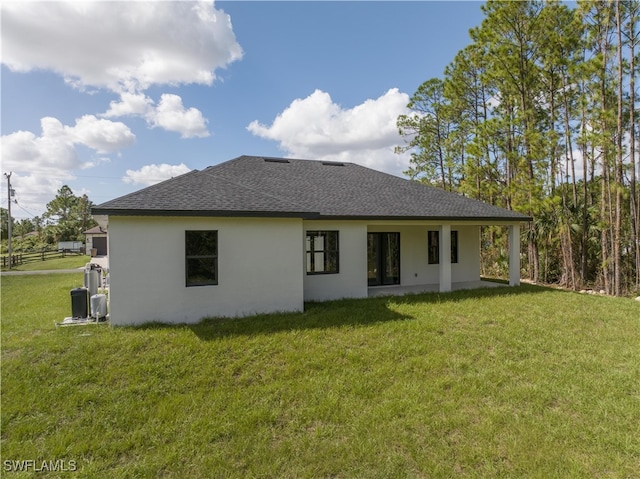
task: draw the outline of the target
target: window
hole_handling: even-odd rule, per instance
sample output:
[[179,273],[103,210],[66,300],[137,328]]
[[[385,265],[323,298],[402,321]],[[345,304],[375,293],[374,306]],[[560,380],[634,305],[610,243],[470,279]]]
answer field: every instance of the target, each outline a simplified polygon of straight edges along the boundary
[[306,234],[306,262],[307,274],[334,274],[339,272],[339,250],[338,231],[308,231]]
[[217,254],[218,250],[217,237],[217,231],[185,231],[185,238],[186,278],[186,287],[192,286],[213,285],[218,284],[218,271]]
[[[428,231],[428,264],[439,264],[439,231]],[[451,263],[458,263],[458,231],[451,231]]]
[[451,263],[458,263],[458,231],[451,231]]
[[439,264],[439,231],[428,231],[428,264]]

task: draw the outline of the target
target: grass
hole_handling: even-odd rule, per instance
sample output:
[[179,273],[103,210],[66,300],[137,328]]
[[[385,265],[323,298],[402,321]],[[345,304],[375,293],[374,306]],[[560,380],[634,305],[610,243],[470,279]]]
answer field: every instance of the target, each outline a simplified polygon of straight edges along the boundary
[[[84,267],[87,263],[91,261],[91,257],[87,255],[68,255],[64,257],[48,259],[44,261],[36,261],[19,265],[12,267],[10,271],[27,271],[50,270],[72,269]],[[2,268],[2,271],[9,271],[9,268]]]
[[102,325],[54,329],[54,322],[70,314],[70,289],[82,283],[82,274],[59,274],[47,276],[18,276],[2,278],[2,460],[75,460],[79,470],[63,477],[334,477],[338,478],[563,477],[632,478],[640,472],[640,304],[632,300],[590,296],[531,286],[438,294],[309,304],[305,313],[268,315],[239,319],[210,319],[196,325],[114,328]]

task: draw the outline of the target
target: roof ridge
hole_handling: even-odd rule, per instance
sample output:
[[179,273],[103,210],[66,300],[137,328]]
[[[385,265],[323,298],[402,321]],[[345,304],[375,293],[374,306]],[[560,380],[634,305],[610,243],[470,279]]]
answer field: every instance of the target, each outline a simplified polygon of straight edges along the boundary
[[201,170],[194,169],[183,174],[163,180],[157,183],[147,186],[143,188],[113,199],[107,201],[98,205],[101,207],[108,204],[113,201],[118,200],[118,201],[126,199],[132,196],[137,195],[148,190],[158,187],[168,182],[194,174],[201,172]]
[[340,163],[346,165],[351,165],[358,166],[362,168],[367,168],[353,162],[340,160],[318,159],[299,158],[287,157],[282,157],[262,155],[242,155],[232,159],[225,162],[214,165],[209,166],[208,168],[214,168],[217,166],[245,158],[259,160],[285,160],[289,162],[325,163]]

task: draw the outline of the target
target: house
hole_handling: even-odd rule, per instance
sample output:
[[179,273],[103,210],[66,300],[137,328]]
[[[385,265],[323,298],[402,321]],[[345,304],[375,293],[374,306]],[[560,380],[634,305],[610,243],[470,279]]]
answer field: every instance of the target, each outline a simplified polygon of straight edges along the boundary
[[94,207],[93,215],[108,232],[110,263],[110,314],[112,324],[136,324],[153,321],[172,323],[196,322],[207,316],[233,317],[268,312],[304,310],[304,302],[366,297],[384,291],[430,289],[448,292],[458,285],[477,285],[480,279],[480,226],[485,225],[507,225],[510,233],[510,285],[520,284],[520,223],[530,221],[528,217],[452,193],[349,163],[243,156],[218,165],[191,172]]
[[88,230],[84,231],[86,248],[87,252],[91,252],[91,256],[105,256],[108,254],[107,241],[107,231],[98,225]]

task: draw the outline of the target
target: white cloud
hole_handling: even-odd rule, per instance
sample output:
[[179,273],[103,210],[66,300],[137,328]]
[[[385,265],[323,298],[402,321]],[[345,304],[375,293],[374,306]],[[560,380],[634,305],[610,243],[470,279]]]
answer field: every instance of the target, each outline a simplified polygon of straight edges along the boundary
[[159,126],[169,131],[173,131],[181,133],[182,138],[201,137],[210,136],[206,126],[207,122],[200,111],[195,108],[184,109],[181,97],[171,94],[163,94],[151,120],[152,124]]
[[108,111],[101,116],[107,117],[138,116],[146,117],[154,108],[153,104],[153,100],[142,93],[131,93],[126,92],[121,93],[119,102],[114,101],[110,102],[110,107]]
[[58,168],[65,169],[76,167],[79,161],[72,139],[68,135],[60,121],[55,118],[47,117],[41,119],[42,134],[38,136],[29,131],[19,131],[2,137],[2,159],[4,168],[13,171],[43,170],[47,171]]
[[52,70],[62,75],[68,83],[80,87],[103,87],[118,92],[134,92],[144,90],[154,84],[183,84],[194,83],[211,85],[215,78],[215,70],[224,67],[242,57],[242,49],[236,41],[229,15],[215,9],[213,1],[189,2],[57,2],[2,2],[2,62],[13,71],[27,72],[36,69]]
[[283,112],[278,115],[270,126],[264,125],[255,120],[246,127],[254,135],[279,142],[279,146],[291,157],[352,162],[398,175],[408,167],[409,154],[399,155],[394,153],[394,149],[401,141],[397,131],[396,122],[398,115],[411,113],[406,106],[409,101],[409,95],[393,88],[377,99],[370,99],[350,109],[344,109],[333,101],[328,93],[317,90],[306,98],[294,100]]
[[124,123],[97,118],[91,115],[87,115],[76,120],[75,126],[65,126],[57,118],[47,117],[41,119],[41,132],[39,136],[29,131],[18,131],[1,137],[1,153],[3,169],[13,172],[12,185],[21,192],[24,207],[39,211],[43,211],[43,205],[52,199],[63,182],[74,179],[73,170],[90,167],[95,161],[102,162],[107,161],[104,157],[87,161],[81,159],[76,150],[76,145],[81,145],[101,153],[113,152],[131,145],[135,140],[135,136]]
[[100,116],[106,117],[137,116],[144,118],[150,127],[160,127],[166,130],[180,133],[182,138],[205,137],[209,136],[207,125],[208,121],[204,117],[201,111],[193,107],[186,109],[183,104],[180,96],[173,94],[163,94],[157,107],[153,100],[144,94],[123,93],[119,102],[111,102],[109,110]]
[[69,132],[69,136],[77,142],[95,150],[99,153],[108,153],[116,151],[129,146],[135,141],[135,136],[124,123],[101,119],[99,119],[92,115],[85,115],[76,121],[76,127],[64,127]]
[[163,164],[158,165],[154,164],[144,166],[138,170],[126,170],[126,176],[122,178],[125,183],[136,184],[147,186],[187,173],[192,170],[183,163],[179,165]]

